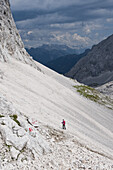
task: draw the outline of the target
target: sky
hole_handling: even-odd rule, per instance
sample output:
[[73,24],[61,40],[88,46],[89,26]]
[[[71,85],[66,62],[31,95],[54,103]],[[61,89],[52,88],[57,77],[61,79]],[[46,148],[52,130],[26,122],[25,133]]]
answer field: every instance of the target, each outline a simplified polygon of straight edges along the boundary
[[25,45],[25,47],[37,47],[43,44],[64,44],[70,47],[77,48],[90,48],[94,45],[98,43],[112,34],[113,34],[113,0],[31,0],[10,0],[11,8],[15,22]]

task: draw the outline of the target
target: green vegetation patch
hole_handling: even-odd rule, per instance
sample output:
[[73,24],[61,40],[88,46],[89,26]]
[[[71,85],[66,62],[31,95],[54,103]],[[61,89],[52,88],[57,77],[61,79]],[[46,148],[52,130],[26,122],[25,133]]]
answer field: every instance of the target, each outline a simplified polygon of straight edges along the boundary
[[81,93],[79,94],[95,102],[97,102],[102,105],[104,105],[110,109],[113,109],[113,100],[106,96],[102,94],[93,88],[85,85],[75,85],[77,86],[73,86],[77,89],[77,92]]
[[0,115],[0,118],[3,118],[4,116],[5,115]]
[[10,117],[20,126],[21,126],[19,121],[17,120],[18,116],[16,115],[11,115]]
[[78,86],[73,86],[77,89],[77,93],[78,92],[85,97],[96,102],[98,102],[98,101],[100,98],[96,90],[95,89],[88,86],[82,85]]

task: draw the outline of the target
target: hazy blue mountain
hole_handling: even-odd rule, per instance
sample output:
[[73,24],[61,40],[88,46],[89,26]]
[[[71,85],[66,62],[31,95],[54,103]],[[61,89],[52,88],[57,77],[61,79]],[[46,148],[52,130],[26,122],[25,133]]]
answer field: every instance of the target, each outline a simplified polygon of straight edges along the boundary
[[39,47],[35,48],[26,49],[29,54],[33,57],[33,59],[45,65],[47,63],[52,60],[54,60],[62,56],[70,54],[74,54],[78,52],[76,49],[73,49],[65,45],[58,45],[56,44],[48,45],[45,44]]
[[59,73],[64,74],[68,72],[80,59],[86,55],[88,55],[86,54],[90,51],[88,50],[85,51],[85,52],[79,55],[75,54],[71,54],[60,57],[47,63],[46,66],[50,68]]

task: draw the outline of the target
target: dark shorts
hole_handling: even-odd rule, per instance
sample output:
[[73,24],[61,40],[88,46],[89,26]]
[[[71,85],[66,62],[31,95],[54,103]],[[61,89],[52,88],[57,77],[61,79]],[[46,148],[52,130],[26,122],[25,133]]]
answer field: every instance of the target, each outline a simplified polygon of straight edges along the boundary
[[63,125],[63,129],[66,129],[65,125]]

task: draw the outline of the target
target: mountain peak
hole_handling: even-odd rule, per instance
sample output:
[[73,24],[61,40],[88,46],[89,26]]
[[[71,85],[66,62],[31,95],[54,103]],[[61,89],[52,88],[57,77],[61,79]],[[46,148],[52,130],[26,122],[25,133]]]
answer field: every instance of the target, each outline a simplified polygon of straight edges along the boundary
[[68,76],[78,80],[78,81],[88,85],[94,86],[95,85],[101,85],[105,83],[109,82],[113,80],[113,35],[109,36],[109,37],[102,41],[98,44],[93,46],[90,52],[74,66],[68,74]]
[[31,57],[28,54],[24,48],[24,45],[22,41],[18,31],[17,29],[11,13],[9,0],[1,0],[0,3],[0,61],[4,62],[8,62],[12,59],[10,58],[15,58],[15,59],[33,66],[34,67],[38,69]]

